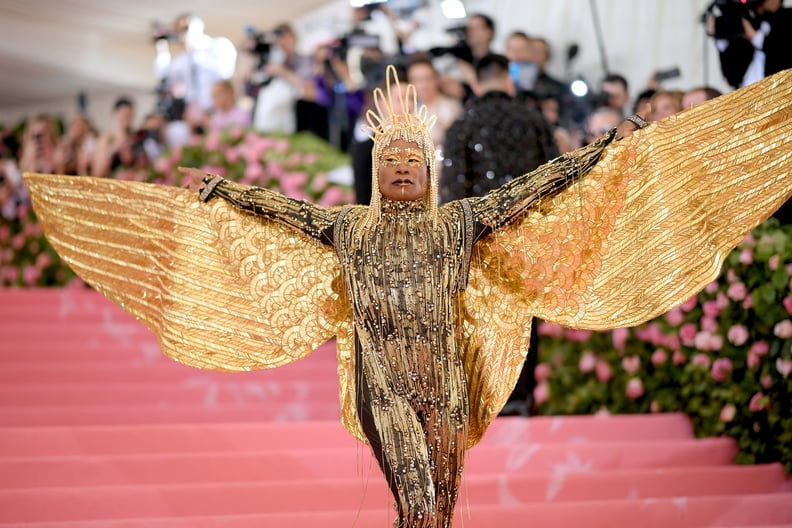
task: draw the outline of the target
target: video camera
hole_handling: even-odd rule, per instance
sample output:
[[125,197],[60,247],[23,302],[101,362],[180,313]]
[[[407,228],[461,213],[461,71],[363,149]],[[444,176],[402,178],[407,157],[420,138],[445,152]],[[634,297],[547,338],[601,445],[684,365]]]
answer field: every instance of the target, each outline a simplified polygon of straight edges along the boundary
[[715,21],[715,28],[714,32],[711,36],[717,39],[731,39],[742,38],[744,34],[744,30],[742,20],[753,21],[756,17],[755,9],[762,4],[762,0],[714,0],[710,5],[702,16],[702,22],[705,22],[708,16],[713,16]]
[[161,40],[176,41],[179,39],[179,34],[170,26],[164,24],[158,20],[155,19],[151,21],[151,32],[152,42],[156,43]]
[[246,51],[257,58],[256,68],[259,69],[269,63],[271,52],[276,38],[284,34],[286,29],[280,26],[270,31],[257,31],[254,26],[248,25],[245,29],[245,33],[247,39],[245,47]]

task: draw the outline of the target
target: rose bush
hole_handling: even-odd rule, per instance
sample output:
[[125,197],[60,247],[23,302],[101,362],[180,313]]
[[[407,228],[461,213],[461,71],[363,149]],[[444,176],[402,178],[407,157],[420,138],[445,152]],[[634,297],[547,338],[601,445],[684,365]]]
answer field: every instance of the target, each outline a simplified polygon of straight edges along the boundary
[[580,342],[580,332],[545,323],[540,326],[541,398],[536,399],[538,411],[543,414],[619,413],[684,412],[689,415],[698,436],[728,435],[735,438],[739,446],[738,463],[756,463],[782,461],[788,472],[792,472],[792,304],[792,226],[781,226],[773,219],[755,229],[726,260],[721,276],[696,297],[656,319],[638,327],[591,334],[586,340]]
[[[220,134],[216,133],[195,137],[190,145],[165,152],[146,168],[134,169],[119,167],[112,176],[119,179],[141,181],[177,186],[186,185],[176,167],[198,167],[232,180],[273,189],[294,198],[310,200],[325,206],[354,203],[354,194],[349,184],[334,176],[334,171],[348,167],[350,162],[348,156],[317,137],[307,133],[301,133],[289,136],[264,136],[253,131],[232,128]],[[44,236],[30,208],[23,205],[17,212],[17,218],[10,221],[0,216],[0,286],[61,286],[74,281],[79,284],[71,270],[61,261]]]

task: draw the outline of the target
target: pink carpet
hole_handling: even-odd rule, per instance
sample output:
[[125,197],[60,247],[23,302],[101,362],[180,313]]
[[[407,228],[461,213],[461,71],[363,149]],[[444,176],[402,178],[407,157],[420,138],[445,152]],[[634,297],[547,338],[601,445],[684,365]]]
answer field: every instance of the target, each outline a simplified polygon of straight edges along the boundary
[[[305,360],[277,370],[238,374],[204,372],[181,366],[160,355],[155,339],[132,318],[91,290],[0,290],[0,526],[59,527],[266,527],[381,528],[390,526],[393,516],[385,484],[366,449],[340,427],[334,347],[330,343]],[[647,416],[498,418],[481,444],[469,453],[455,527],[463,528],[558,527],[792,527],[792,485],[779,465],[737,466],[731,463],[737,448],[729,438],[694,439],[688,418],[676,414]]]

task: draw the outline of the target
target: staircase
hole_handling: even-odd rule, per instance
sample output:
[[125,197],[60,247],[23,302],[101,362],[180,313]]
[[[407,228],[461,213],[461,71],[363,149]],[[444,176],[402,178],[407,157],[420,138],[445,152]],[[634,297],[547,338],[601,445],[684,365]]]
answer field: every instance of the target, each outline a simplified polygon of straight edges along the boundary
[[[200,371],[182,366],[160,355],[156,340],[136,321],[95,292],[85,289],[0,291],[0,526],[133,528],[150,527],[380,528],[389,526],[395,517],[384,481],[368,450],[344,431],[340,423],[334,344],[327,344],[305,360],[275,370],[236,374]],[[594,417],[499,418],[468,456],[455,526],[473,528],[550,527],[792,527],[792,482],[778,465],[738,466],[731,464],[737,448],[729,438],[695,439],[686,416],[673,414]]]

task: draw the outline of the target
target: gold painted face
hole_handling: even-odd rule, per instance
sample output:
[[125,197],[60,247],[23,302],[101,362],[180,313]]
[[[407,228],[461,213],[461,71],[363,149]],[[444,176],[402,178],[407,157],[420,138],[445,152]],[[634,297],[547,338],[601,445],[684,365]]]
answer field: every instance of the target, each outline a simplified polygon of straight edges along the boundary
[[426,195],[428,187],[428,165],[423,153],[416,142],[409,142],[402,140],[393,140],[382,152],[379,164],[378,182],[381,195],[391,200],[414,200],[422,198]]

